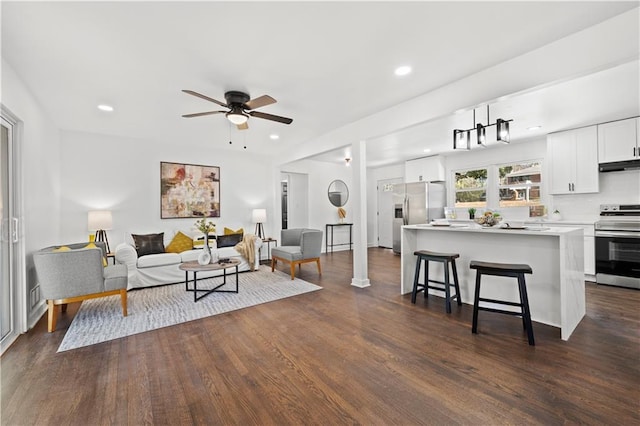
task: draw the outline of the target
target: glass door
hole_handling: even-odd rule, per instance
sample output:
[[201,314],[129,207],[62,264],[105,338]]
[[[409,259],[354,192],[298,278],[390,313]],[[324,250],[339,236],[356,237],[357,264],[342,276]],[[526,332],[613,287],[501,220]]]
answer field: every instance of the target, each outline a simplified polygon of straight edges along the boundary
[[12,194],[12,148],[13,126],[2,117],[1,129],[0,162],[0,261],[0,328],[1,332],[0,347],[1,354],[17,336],[16,325],[16,285],[14,277],[13,242],[17,235],[16,223],[13,215]]

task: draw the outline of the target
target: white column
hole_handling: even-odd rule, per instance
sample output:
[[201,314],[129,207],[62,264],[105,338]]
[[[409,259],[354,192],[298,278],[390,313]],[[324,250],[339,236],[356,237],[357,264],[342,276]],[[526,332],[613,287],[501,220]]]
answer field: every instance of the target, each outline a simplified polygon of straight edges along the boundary
[[351,285],[362,288],[370,286],[370,282],[368,278],[367,236],[366,169],[366,142],[363,140],[356,143],[352,144],[353,188],[352,194],[354,203],[353,222],[353,236],[354,240],[353,259],[353,276]]

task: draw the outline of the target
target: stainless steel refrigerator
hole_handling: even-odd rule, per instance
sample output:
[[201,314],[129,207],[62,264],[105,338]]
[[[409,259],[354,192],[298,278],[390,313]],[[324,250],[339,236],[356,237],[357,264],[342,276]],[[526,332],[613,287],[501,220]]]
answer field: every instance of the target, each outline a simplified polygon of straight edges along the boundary
[[394,253],[401,254],[401,227],[404,225],[427,223],[435,219],[444,218],[444,209],[446,202],[446,188],[444,183],[416,182],[417,183],[399,184],[394,185],[393,197],[394,207],[393,232],[393,249]]

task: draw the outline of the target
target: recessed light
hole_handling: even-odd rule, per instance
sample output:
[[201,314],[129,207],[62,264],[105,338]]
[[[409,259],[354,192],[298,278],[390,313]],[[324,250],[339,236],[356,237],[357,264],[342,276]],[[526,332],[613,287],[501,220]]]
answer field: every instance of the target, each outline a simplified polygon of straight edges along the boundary
[[405,76],[411,73],[412,69],[410,66],[401,66],[397,68],[396,68],[394,72],[396,76]]
[[114,109],[112,106],[104,104],[101,104],[97,106],[98,109],[102,111],[108,112],[112,112]]
[[279,139],[279,135],[275,134],[272,134],[268,137],[271,137],[269,138],[273,140],[277,140]]
[[528,131],[532,131],[540,129],[543,126],[537,125],[536,126],[532,126],[527,128]]
[[426,153],[432,152],[431,151],[431,150],[432,149],[426,148],[422,151]]

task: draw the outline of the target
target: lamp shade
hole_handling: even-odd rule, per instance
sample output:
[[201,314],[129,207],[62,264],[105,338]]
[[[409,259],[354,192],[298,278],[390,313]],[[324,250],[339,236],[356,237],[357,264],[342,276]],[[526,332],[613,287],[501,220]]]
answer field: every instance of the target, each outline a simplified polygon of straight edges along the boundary
[[111,211],[88,211],[88,230],[91,231],[104,230],[108,230],[112,229],[112,215]]
[[238,125],[246,123],[248,119],[248,116],[241,112],[238,112],[232,111],[225,114],[228,120],[234,124]]
[[252,212],[252,219],[253,223],[263,223],[267,221],[266,209],[254,209]]

